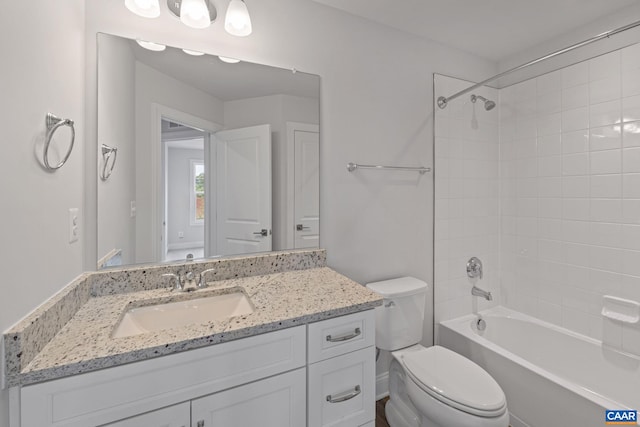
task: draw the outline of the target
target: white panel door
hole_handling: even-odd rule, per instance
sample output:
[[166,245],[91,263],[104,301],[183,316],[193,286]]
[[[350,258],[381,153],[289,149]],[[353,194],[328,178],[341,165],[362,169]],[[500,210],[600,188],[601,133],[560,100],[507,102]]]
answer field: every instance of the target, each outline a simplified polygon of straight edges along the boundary
[[187,427],[190,423],[190,402],[184,403],[172,406],[116,422],[107,424],[101,427]]
[[290,372],[198,399],[192,401],[192,427],[214,427],[218,426],[233,427],[298,427],[305,426],[306,414],[306,371],[304,367]]
[[271,134],[270,125],[260,125],[246,128],[221,131],[215,134],[217,151],[216,232],[217,254],[222,255],[272,251],[272,235]]
[[295,192],[294,196],[295,240],[295,248],[319,248],[319,133],[316,126],[308,126],[312,129],[316,127],[315,131],[294,129],[294,155],[295,161],[294,172]]

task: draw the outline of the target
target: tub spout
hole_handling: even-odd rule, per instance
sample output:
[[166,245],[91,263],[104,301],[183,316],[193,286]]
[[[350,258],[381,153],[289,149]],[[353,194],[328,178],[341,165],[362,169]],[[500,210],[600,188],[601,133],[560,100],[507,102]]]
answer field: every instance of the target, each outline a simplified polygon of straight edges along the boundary
[[473,296],[479,296],[484,298],[489,301],[493,300],[492,299],[492,295],[491,292],[485,291],[481,289],[476,286],[473,286],[471,292]]

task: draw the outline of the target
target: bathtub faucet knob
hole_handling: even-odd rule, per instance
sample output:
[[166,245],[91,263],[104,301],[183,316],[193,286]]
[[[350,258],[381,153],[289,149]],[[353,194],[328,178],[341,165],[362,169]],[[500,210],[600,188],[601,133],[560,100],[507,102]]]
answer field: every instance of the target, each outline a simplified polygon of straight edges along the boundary
[[483,266],[481,260],[476,257],[471,257],[467,263],[466,268],[468,277],[472,279],[476,279],[477,278],[482,279],[483,275]]

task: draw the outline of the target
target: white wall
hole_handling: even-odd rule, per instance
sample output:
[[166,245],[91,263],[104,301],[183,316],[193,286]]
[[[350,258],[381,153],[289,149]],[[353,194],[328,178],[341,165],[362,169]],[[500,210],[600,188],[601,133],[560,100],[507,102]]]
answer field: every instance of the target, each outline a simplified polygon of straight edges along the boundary
[[[105,144],[118,149],[115,166],[111,175],[105,182],[96,177],[98,185],[98,245],[98,260],[112,250],[122,249],[122,264],[129,264],[135,262],[135,219],[130,216],[131,201],[135,201],[135,154],[135,59],[128,40],[102,36],[100,40],[98,82],[100,93],[98,111],[99,123],[104,124],[99,130],[98,144]],[[99,175],[103,170],[104,161],[100,151],[98,157]]]
[[[19,2],[5,2],[0,16],[2,67],[0,114],[4,125],[0,147],[3,163],[0,173],[2,209],[0,225],[3,244],[0,265],[2,273],[0,305],[0,330],[6,329],[53,294],[83,270],[83,240],[73,244],[68,244],[68,208],[83,208],[86,175],[84,170],[85,150],[85,64],[84,1],[78,0],[61,2],[39,2],[36,8],[33,3]],[[67,164],[55,173],[46,172],[40,165],[42,143],[45,130],[45,116],[47,111],[76,121],[76,145]],[[7,393],[3,389],[0,393],[0,427],[8,426]],[[67,130],[61,130],[57,145],[60,151],[65,149],[62,136]],[[20,18],[29,16],[28,25]],[[91,175],[95,186],[95,170]]]
[[[151,21],[131,14],[120,1],[68,1],[62,2],[39,2],[37,8],[16,1],[5,6],[1,18],[3,63],[2,94],[5,101],[0,112],[14,125],[6,130],[3,158],[10,159],[2,170],[3,182],[10,183],[22,175],[30,192],[16,186],[3,186],[3,199],[9,207],[3,211],[5,250],[3,258],[3,297],[0,303],[0,327],[7,328],[69,281],[84,268],[92,269],[96,259],[97,94],[96,73],[96,32],[106,32],[130,38],[142,38],[287,68],[295,68],[322,76],[321,187],[322,246],[328,249],[329,265],[354,279],[363,282],[409,274],[432,282],[432,260],[433,184],[430,176],[364,173],[349,174],[343,166],[350,161],[397,164],[432,164],[432,72],[477,79],[497,71],[491,62],[339,12],[306,0],[267,0],[250,4],[255,34],[243,39],[224,34],[220,20],[210,30],[191,30],[169,15],[162,1],[163,17]],[[77,146],[68,165],[54,175],[42,172],[34,158],[34,138],[42,135],[44,118],[48,110],[77,120]],[[67,244],[67,209],[84,205],[86,242]],[[138,188],[138,208],[149,195]],[[25,26],[16,16],[28,16],[34,25]],[[150,229],[139,232],[140,240],[149,241]],[[148,185],[143,168],[138,168],[139,180]],[[28,274],[30,286],[27,293],[21,284]],[[425,331],[426,341],[431,341],[430,330]],[[145,122],[149,115],[136,118]],[[147,154],[143,148],[136,156]]]
[[[152,165],[153,160],[150,155],[150,147],[153,143],[152,128],[152,105],[157,104],[216,123],[222,123],[224,118],[223,103],[219,100],[208,94],[183,83],[137,61],[136,66],[136,187],[137,205],[136,228],[136,263],[151,262],[155,259],[151,236],[154,232],[151,221],[153,200],[152,193],[152,176],[161,165]],[[160,144],[159,140],[155,143]]]
[[[191,225],[190,218],[190,208],[191,160],[200,160],[204,162],[204,150],[175,148],[169,147],[168,152],[168,192],[167,241],[170,249],[174,247],[178,249],[202,247],[204,243],[204,223],[197,225]],[[178,238],[178,232],[184,232],[184,238]]]
[[[432,73],[437,72],[472,80],[496,73],[496,65],[480,58],[376,24],[306,0],[266,0],[250,4],[254,34],[245,38],[232,37],[225,33],[220,22],[203,31],[189,29],[170,16],[162,2],[163,16],[153,20],[144,19],[129,13],[119,1],[87,3],[88,75],[95,70],[92,42],[95,33],[100,31],[130,38],[141,38],[284,68],[294,68],[321,76],[321,246],[328,250],[328,262],[331,267],[361,283],[404,275],[411,275],[433,283],[433,181],[431,175],[369,171],[347,172],[345,166],[349,161],[404,165],[433,165],[433,144]],[[95,114],[95,101],[90,80],[86,107],[89,115]],[[425,330],[425,342],[432,342],[432,324],[429,312]],[[428,297],[427,307],[432,307],[432,298]]]
[[320,112],[319,99],[306,98],[287,95],[274,95],[261,97],[230,101],[224,102],[225,114],[225,129],[229,129],[264,124],[270,124],[272,137],[272,200],[273,236],[273,250],[288,249],[286,226],[287,213],[289,209],[293,210],[293,206],[288,206],[287,193],[287,180],[294,177],[287,177],[287,147],[286,122],[290,121],[314,124],[319,124]]
[[640,301],[640,45],[634,45],[500,90],[501,113],[502,224],[502,286],[505,305],[574,331],[600,339],[615,347],[640,355],[640,329],[607,320],[601,314],[603,294]]
[[[435,142],[435,275],[434,280],[435,296],[435,322],[451,319],[498,304],[500,300],[499,271],[499,134],[498,129],[499,107],[486,112],[482,100],[472,104],[469,93],[450,102],[444,110],[436,107]],[[472,283],[466,273],[466,264],[473,255],[483,262],[483,278],[477,282],[477,286],[492,293],[492,303],[471,295]],[[446,96],[469,87],[469,82],[444,76],[436,75],[435,80],[436,97]],[[497,103],[498,90],[484,87],[473,92]]]

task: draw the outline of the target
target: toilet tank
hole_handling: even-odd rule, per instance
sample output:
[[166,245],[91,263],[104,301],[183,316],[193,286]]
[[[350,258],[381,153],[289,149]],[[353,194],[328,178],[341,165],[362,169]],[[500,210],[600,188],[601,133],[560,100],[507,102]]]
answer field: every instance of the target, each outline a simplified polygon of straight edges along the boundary
[[422,339],[423,320],[425,305],[425,298],[428,286],[424,281],[411,277],[402,277],[400,278],[370,283],[366,286],[384,297],[383,305],[375,309],[376,323],[376,347],[385,350],[392,351],[419,343]]

